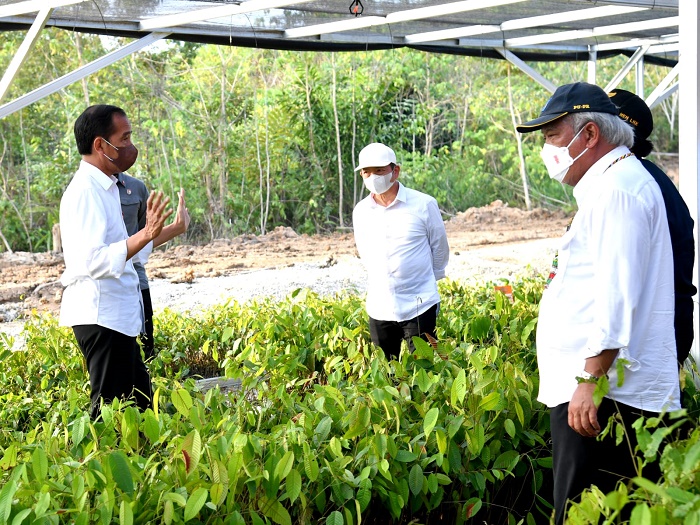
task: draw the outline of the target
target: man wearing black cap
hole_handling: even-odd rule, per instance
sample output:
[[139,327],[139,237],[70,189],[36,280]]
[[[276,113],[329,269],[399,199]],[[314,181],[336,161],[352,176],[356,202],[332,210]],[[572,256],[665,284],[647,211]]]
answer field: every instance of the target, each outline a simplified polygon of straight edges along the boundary
[[634,127],[635,141],[631,150],[636,156],[658,184],[664,200],[672,245],[674,264],[675,316],[674,320],[677,355],[679,366],[683,364],[690,352],[694,336],[693,329],[693,297],[697,291],[692,281],[695,253],[693,231],[694,223],[687,206],[675,185],[667,175],[654,163],[644,158],[653,150],[653,144],[648,139],[653,129],[653,118],[650,109],[642,99],[633,93],[620,89],[615,89],[608,94],[619,110],[619,116]]
[[[618,448],[611,436],[596,440],[612,415],[618,414],[627,429],[632,451],[637,446],[632,424],[640,415],[653,415],[681,408],[673,324],[673,285],[672,250],[663,200],[658,186],[630,150],[635,140],[631,126],[618,118],[618,109],[600,87],[585,83],[575,83],[559,87],[546,104],[539,117],[518,127],[520,133],[541,130],[546,141],[541,154],[550,176],[573,187],[579,210],[561,241],[554,275],[544,292],[540,306],[537,334],[537,351],[540,385],[538,399],[549,406],[553,449],[554,500],[556,524],[565,523],[566,503],[594,484],[606,493],[614,489],[616,482],[639,475],[626,442]],[[599,385],[604,397],[597,403],[593,395]],[[646,467],[642,475],[653,480],[652,476]]]

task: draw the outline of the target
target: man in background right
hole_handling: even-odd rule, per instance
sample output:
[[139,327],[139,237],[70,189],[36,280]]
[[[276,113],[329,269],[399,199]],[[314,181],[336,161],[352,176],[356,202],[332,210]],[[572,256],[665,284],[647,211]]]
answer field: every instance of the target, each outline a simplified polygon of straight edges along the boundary
[[619,88],[609,92],[610,99],[618,107],[620,118],[632,125],[634,132],[634,144],[631,150],[658,184],[662,194],[666,210],[673,253],[675,304],[675,316],[674,321],[678,363],[681,367],[689,354],[694,337],[693,328],[693,297],[697,291],[692,282],[695,252],[693,232],[694,223],[687,206],[672,180],[655,164],[644,158],[649,155],[654,146],[648,139],[653,129],[653,118],[650,109],[642,99],[633,93]]

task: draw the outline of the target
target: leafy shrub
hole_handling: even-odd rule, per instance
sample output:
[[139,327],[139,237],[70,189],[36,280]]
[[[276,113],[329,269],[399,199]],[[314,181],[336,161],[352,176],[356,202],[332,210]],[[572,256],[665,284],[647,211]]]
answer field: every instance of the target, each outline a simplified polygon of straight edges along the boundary
[[[27,349],[11,353],[8,339],[0,340],[1,373],[5,388],[0,404],[4,424],[0,439],[0,523],[236,523],[257,524],[325,523],[330,524],[451,522],[546,523],[551,510],[548,482],[551,468],[547,412],[535,400],[537,389],[533,337],[542,282],[528,279],[514,285],[513,302],[490,286],[466,287],[454,281],[441,285],[443,299],[436,347],[416,338],[416,351],[389,362],[371,345],[362,300],[357,296],[320,297],[308,291],[298,291],[282,302],[265,301],[224,305],[194,319],[167,311],[156,317],[159,355],[151,364],[155,389],[153,408],[142,412],[124,401],[104,405],[100,421],[90,421],[87,376],[72,334],[49,317],[34,319],[25,330]],[[241,390],[227,393],[217,387],[202,393],[192,375],[202,363],[241,381]],[[693,446],[678,442],[664,451],[664,464],[697,455]],[[684,480],[688,494],[693,494],[693,481]]]

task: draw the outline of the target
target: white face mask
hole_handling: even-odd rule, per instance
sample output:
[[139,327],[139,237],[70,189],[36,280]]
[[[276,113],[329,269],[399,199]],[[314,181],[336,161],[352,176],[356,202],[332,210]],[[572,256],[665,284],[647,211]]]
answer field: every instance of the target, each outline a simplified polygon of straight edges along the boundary
[[377,194],[382,194],[386,192],[393,186],[392,177],[394,172],[393,171],[385,175],[372,174],[368,177],[363,179],[364,184],[367,189],[372,193]]
[[541,156],[544,162],[549,175],[553,179],[561,183],[565,177],[571,165],[583,155],[589,148],[584,149],[576,158],[572,159],[569,153],[569,148],[582,132],[582,127],[566,147],[559,147],[546,143],[544,145],[541,152]]

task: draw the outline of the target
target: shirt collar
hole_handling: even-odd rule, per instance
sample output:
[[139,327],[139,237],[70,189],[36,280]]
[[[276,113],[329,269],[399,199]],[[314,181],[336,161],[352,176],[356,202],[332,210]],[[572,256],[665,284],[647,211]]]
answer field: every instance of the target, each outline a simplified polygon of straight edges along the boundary
[[598,186],[598,180],[612,164],[616,160],[622,156],[630,152],[629,148],[625,146],[619,146],[606,154],[593,164],[579,181],[573,190],[573,195],[579,204],[594,188]]
[[[399,185],[399,189],[395,198],[386,208],[390,208],[398,201],[406,203],[406,188],[402,185],[400,181],[397,181],[398,185]],[[373,206],[385,208],[377,203],[370,194],[370,199]]]
[[105,173],[95,166],[83,160],[82,159],[77,173],[83,174],[92,178],[105,190],[109,190],[109,188],[116,184],[117,178],[113,175],[105,176]]

